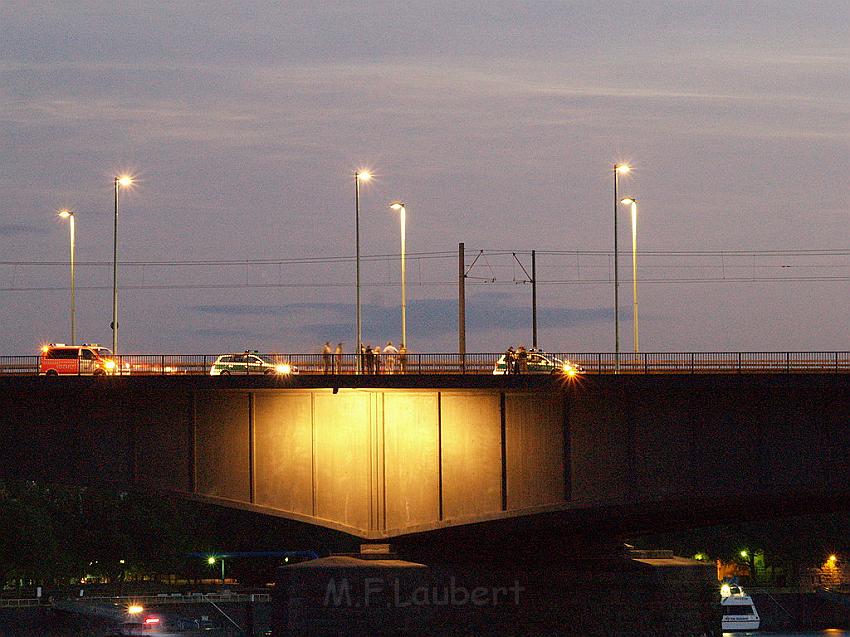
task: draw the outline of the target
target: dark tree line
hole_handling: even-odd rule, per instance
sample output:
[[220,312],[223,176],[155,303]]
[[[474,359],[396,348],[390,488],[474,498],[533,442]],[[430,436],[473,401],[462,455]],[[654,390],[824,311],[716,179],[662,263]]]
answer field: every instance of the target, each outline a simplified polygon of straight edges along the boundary
[[[11,587],[22,581],[27,585],[69,584],[89,575],[118,583],[125,579],[158,579],[173,575],[182,578],[214,578],[217,572],[201,559],[188,556],[193,553],[217,554],[236,551],[309,550],[322,552],[351,549],[351,540],[340,534],[279,519],[159,494],[6,480],[0,482],[0,582]],[[265,570],[264,577],[273,572],[274,564],[229,559],[226,574],[242,579],[264,579],[256,573]]]

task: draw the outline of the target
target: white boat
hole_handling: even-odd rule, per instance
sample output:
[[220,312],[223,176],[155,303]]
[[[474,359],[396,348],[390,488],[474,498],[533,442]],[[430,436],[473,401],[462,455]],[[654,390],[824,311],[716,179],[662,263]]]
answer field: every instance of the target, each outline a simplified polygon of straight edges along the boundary
[[745,594],[743,589],[738,584],[724,584],[721,588],[722,626],[722,631],[754,631],[759,629],[760,623],[760,618],[751,597]]

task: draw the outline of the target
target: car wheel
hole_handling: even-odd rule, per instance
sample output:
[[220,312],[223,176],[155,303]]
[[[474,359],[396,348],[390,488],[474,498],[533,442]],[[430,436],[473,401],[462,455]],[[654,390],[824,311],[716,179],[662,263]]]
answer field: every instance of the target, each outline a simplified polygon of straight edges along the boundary
[[95,370],[93,373],[94,376],[105,376],[105,371],[101,369],[97,369],[99,370]]
[[224,370],[220,372],[221,377],[222,376],[229,376],[230,374],[230,372],[226,370]]

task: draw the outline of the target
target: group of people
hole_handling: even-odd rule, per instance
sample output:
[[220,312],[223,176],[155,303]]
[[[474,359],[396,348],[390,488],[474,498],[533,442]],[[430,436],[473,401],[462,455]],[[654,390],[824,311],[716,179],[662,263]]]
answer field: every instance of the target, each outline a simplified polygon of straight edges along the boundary
[[323,371],[325,374],[342,372],[343,352],[343,343],[339,342],[333,351],[329,341],[326,341],[322,350],[322,357]]
[[528,372],[528,363],[529,353],[522,344],[515,349],[511,345],[504,354],[505,364],[505,374],[519,374]]
[[397,349],[393,344],[392,341],[388,341],[382,350],[380,346],[361,345],[360,351],[361,357],[361,368],[363,373],[372,374],[379,374],[384,373],[393,374],[397,372],[402,374],[406,372],[407,364],[407,350],[403,342]]
[[[407,364],[407,350],[403,342],[397,349],[390,340],[383,349],[379,346],[373,347],[369,344],[360,344],[360,368],[362,373],[371,374],[377,374],[386,373],[390,374],[406,372]],[[333,351],[330,342],[326,341],[322,350],[322,361],[323,373],[327,374],[334,373],[342,373],[343,353],[343,343],[339,343]]]

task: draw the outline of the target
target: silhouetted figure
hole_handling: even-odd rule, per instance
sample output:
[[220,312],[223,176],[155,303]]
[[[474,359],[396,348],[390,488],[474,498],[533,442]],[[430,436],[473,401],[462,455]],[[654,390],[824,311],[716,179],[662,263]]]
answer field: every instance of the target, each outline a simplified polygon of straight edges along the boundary
[[393,346],[392,342],[389,340],[383,350],[383,356],[387,373],[394,374],[399,350]]
[[400,370],[400,373],[405,374],[407,367],[407,349],[404,343],[401,343],[398,352],[398,358]]
[[326,342],[323,347],[322,351],[322,355],[323,373],[327,374],[331,371],[332,365],[332,350],[329,341]]
[[528,373],[528,353],[525,347],[521,345],[517,350],[516,354],[518,373]]
[[515,353],[513,346],[509,346],[504,355],[505,367],[505,374],[509,374],[514,373]]
[[343,344],[341,341],[336,347],[334,352],[335,362],[335,373],[339,374],[342,373],[343,349]]

